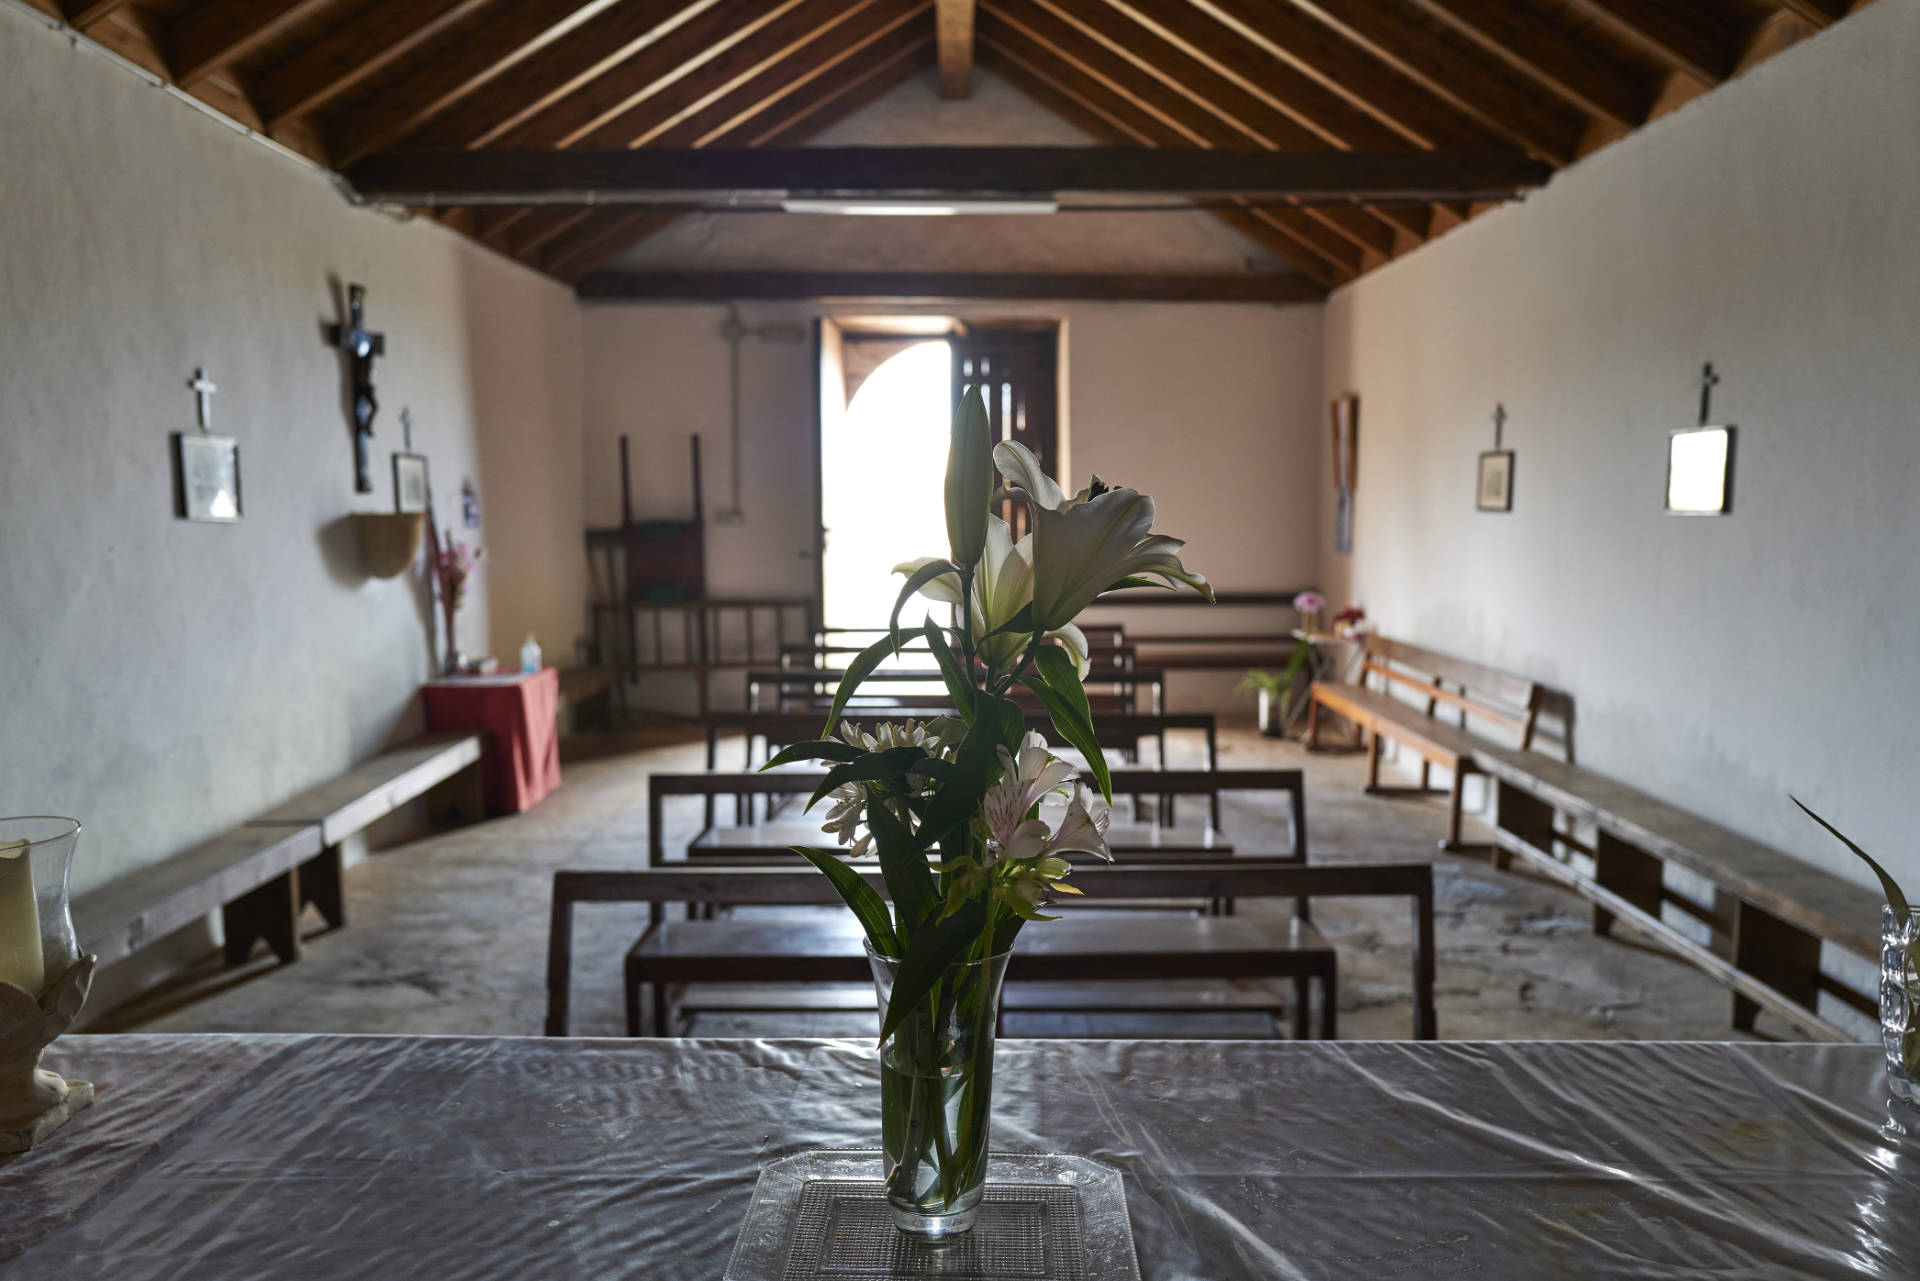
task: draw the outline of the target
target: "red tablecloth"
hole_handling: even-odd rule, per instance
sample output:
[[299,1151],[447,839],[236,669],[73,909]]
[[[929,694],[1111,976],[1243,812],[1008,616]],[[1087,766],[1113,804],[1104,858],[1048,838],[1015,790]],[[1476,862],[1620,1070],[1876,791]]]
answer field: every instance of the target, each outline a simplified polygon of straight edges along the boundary
[[426,721],[429,730],[487,730],[492,739],[480,764],[486,805],[491,812],[516,813],[530,809],[558,787],[561,778],[557,742],[558,669],[548,667],[538,672],[505,676],[445,679],[428,682],[422,690]]

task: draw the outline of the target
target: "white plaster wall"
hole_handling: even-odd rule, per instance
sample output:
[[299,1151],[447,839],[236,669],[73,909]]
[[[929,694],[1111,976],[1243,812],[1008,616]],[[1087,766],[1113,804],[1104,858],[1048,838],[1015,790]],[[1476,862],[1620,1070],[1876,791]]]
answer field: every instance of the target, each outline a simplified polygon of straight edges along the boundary
[[[348,207],[324,177],[271,152],[10,9],[0,12],[0,451],[0,811],[74,814],[87,824],[73,878],[80,891],[227,827],[371,754],[418,723],[413,691],[430,670],[429,612],[420,579],[364,579],[347,513],[391,510],[389,452],[400,447],[399,411],[410,404],[443,524],[457,522],[459,485],[471,476],[482,496],[489,564],[462,619],[466,648],[511,654],[530,627],[562,655],[581,626],[578,312],[567,292],[435,228]],[[201,363],[218,384],[213,427],[240,440],[245,518],[232,527],[174,519],[169,432],[194,429],[194,400],[183,384]],[[367,284],[369,321],[389,338],[377,372],[376,493],[355,495],[341,361],[322,342],[321,325],[335,316],[328,276]]]
[[[1790,807],[1789,790],[1820,809],[1914,885],[1920,882],[1906,787],[1920,741],[1920,423],[1920,249],[1909,212],[1920,203],[1920,2],[1885,0],[1565,173],[1522,206],[1494,213],[1337,293],[1326,307],[1325,394],[1361,394],[1356,555],[1334,556],[1324,512],[1322,570],[1337,602],[1361,601],[1388,633],[1536,676],[1577,696],[1581,762],[1866,884],[1861,867]],[[1740,426],[1733,516],[1678,519],[1661,511],[1666,433],[1697,419],[1697,372],[1710,359],[1722,372],[1715,417]],[[1474,456],[1491,445],[1494,404],[1508,407],[1507,441],[1517,454],[1512,515],[1473,512]]]

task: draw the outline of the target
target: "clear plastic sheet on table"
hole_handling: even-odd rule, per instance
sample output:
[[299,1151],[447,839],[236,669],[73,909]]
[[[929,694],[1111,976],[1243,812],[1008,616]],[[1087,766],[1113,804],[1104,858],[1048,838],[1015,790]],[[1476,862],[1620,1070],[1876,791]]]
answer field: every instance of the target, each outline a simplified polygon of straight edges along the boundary
[[[995,1150],[1076,1153],[1122,1171],[1141,1275],[1154,1280],[1479,1275],[1506,1278],[1920,1278],[1920,1146],[1889,1112],[1878,1046],[1560,1043],[1005,1042],[996,1058]],[[869,1046],[823,1041],[619,1041],[464,1038],[130,1036],[69,1038],[49,1055],[52,1066],[96,1084],[99,1101],[45,1147],[0,1167],[0,1278],[195,1278],[720,1278],[764,1164],[813,1149],[872,1145],[878,1066]]]

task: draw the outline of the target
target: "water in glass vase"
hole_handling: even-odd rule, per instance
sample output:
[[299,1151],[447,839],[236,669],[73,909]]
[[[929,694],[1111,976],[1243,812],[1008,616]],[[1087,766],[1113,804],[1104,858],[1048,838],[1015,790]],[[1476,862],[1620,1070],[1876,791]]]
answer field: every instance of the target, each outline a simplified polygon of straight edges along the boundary
[[[984,961],[954,965],[881,1047],[882,1146],[886,1157],[888,1202],[896,1228],[920,1237],[944,1237],[970,1229],[984,1188],[990,1129],[993,1057],[999,995],[1008,955],[1003,954]],[[881,1012],[887,1009],[898,962],[869,951]]]

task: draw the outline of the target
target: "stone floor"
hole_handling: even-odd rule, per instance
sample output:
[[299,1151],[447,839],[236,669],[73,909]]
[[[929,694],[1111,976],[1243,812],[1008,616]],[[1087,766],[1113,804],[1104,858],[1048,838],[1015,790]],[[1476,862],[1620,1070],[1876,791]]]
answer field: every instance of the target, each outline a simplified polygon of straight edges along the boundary
[[[214,959],[96,1020],[91,1030],[538,1034],[542,1027],[550,872],[559,867],[637,867],[645,855],[647,773],[654,769],[698,769],[701,749],[657,735],[571,739],[563,788],[532,813],[444,832],[373,856],[346,873],[350,925],[311,937],[302,962],[277,966],[262,949],[251,966],[224,971]],[[1363,761],[1351,755],[1306,755],[1296,744],[1262,739],[1250,731],[1222,731],[1223,766],[1299,765],[1306,770],[1313,861],[1432,860],[1437,878],[1438,1012],[1441,1036],[1451,1039],[1730,1039],[1728,994],[1704,975],[1621,928],[1612,939],[1593,936],[1586,902],[1544,880],[1436,851],[1446,815],[1442,798],[1373,798],[1362,793]],[[1316,921],[1338,949],[1340,1032],[1348,1039],[1399,1039],[1411,1034],[1409,924],[1403,900],[1330,900],[1316,907]],[[621,1034],[619,958],[640,929],[642,908],[589,906],[578,912],[573,1006],[575,1034]],[[1257,1036],[1270,1034],[1264,1016],[1221,1015],[1201,1019],[1010,1019],[1008,1034]],[[871,1013],[701,1017],[696,1034],[873,1034]],[[1226,827],[1244,852],[1260,852],[1285,803],[1240,796],[1227,802]],[[692,834],[700,803],[689,800],[679,815],[669,809],[670,839]]]

